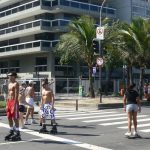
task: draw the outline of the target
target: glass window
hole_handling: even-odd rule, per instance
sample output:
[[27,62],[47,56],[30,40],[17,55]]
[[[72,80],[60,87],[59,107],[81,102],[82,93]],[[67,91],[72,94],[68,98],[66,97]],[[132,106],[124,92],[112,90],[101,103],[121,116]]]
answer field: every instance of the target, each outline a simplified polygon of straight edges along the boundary
[[40,26],[40,21],[36,21],[38,22],[33,22],[33,27]]
[[69,6],[70,4],[70,2],[66,0],[60,0],[60,5]]
[[47,57],[37,57],[36,60],[35,71],[47,71]]
[[30,24],[26,24],[26,29],[31,28],[32,28],[32,23],[28,23]]
[[28,9],[32,8],[32,3],[30,3],[26,5],[26,9]]
[[82,9],[89,10],[89,5],[87,4],[80,4],[80,6]]
[[[56,1],[52,1],[52,6],[54,6],[58,5],[58,0],[54,0]],[[60,4],[62,1],[64,0],[60,0]]]
[[40,46],[40,42],[34,42],[33,45],[33,47],[39,47]]
[[25,47],[28,48],[32,48],[32,43],[29,43],[25,44]]
[[11,14],[11,10],[7,11],[6,10],[6,15],[10,15]]
[[35,7],[40,5],[40,1],[37,1],[33,3],[33,7]]
[[0,68],[7,68],[8,66],[8,62],[7,61],[3,61],[1,62],[0,63]]
[[91,5],[90,6],[90,10],[93,11],[99,11],[99,7]]
[[79,8],[80,4],[76,2],[71,2],[71,6],[77,8]]
[[19,60],[12,60],[10,61],[9,62],[9,67],[19,67],[20,65],[20,64]]
[[17,8],[13,8],[15,9],[12,9],[12,14],[17,12]]
[[25,10],[25,6],[22,6],[18,8],[20,10],[18,11],[22,11]]
[[107,9],[107,12],[111,14],[115,14],[115,11],[112,9]]
[[47,65],[47,57],[37,57],[36,60],[36,65]]

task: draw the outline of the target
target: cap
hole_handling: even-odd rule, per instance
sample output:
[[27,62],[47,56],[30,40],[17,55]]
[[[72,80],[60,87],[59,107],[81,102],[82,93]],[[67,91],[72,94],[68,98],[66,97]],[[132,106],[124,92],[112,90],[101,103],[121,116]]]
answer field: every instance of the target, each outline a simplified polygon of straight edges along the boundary
[[16,72],[12,72],[6,75],[10,76],[14,76],[17,77],[17,73]]
[[29,80],[29,84],[34,84],[33,80]]

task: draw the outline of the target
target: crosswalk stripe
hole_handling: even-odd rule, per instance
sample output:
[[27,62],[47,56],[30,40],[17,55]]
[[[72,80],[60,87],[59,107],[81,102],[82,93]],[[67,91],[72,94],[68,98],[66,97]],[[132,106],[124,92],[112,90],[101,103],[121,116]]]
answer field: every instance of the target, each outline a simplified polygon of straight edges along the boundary
[[[150,126],[150,123],[146,123],[148,124],[143,124],[137,125],[138,128],[142,127],[146,127]],[[118,127],[116,128],[124,129],[128,129],[128,126],[124,126],[122,127]]]
[[138,130],[142,132],[149,133],[150,131],[150,129],[144,129],[142,130]]
[[[127,119],[127,115],[126,117],[121,117],[109,118],[103,119],[93,120],[81,121],[86,123],[97,122],[107,121],[118,120],[123,119]],[[143,116],[145,117],[145,115],[140,115]]]
[[[113,122],[109,123],[104,123],[98,125],[107,126],[116,125],[128,123],[127,119],[126,121]],[[149,121],[150,119],[150,118],[145,118],[147,119],[138,119],[138,122]],[[146,115],[142,115],[138,116],[138,118],[142,118],[148,116]]]
[[101,118],[108,117],[121,116],[125,116],[127,114],[114,114],[112,115],[108,115],[98,116],[94,116],[82,117],[72,118],[68,118],[66,119],[73,120],[79,120],[84,119],[97,118]]
[[57,116],[58,115],[67,114],[76,114],[74,113],[78,114],[83,113],[81,114],[86,113],[97,113],[106,112],[103,110],[99,110],[95,111],[56,111]]
[[115,112],[102,112],[92,113],[88,112],[86,113],[76,114],[72,114],[66,115],[68,114],[60,115],[56,115],[57,118],[60,117],[58,118],[63,117],[71,117],[79,115],[82,116],[86,116],[100,114],[100,115],[103,114],[108,114],[117,113]]

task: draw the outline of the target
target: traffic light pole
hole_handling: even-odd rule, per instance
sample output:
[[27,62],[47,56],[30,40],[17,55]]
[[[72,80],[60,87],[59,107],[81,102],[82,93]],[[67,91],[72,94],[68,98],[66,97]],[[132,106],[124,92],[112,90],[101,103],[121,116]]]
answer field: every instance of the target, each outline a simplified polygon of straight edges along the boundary
[[[100,103],[102,103],[102,86],[101,82],[102,72],[102,68],[103,67],[99,66],[99,87],[100,99]],[[101,6],[100,11],[100,28],[101,26],[102,14],[102,10],[105,2],[107,1],[105,0],[104,0]],[[101,51],[101,40],[99,40],[99,55],[102,56]]]

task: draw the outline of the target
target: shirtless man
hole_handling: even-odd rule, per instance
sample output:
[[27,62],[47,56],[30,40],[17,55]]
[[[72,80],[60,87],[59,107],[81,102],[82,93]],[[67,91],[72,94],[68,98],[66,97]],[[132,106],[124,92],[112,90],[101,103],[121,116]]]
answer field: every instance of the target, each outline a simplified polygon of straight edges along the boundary
[[[19,128],[19,106],[18,108],[19,104],[18,100],[19,90],[19,85],[17,81],[16,80],[17,74],[14,72],[10,73],[8,75],[10,82],[8,85],[8,96],[7,100],[6,109],[8,120],[10,128],[10,132],[9,133],[5,138],[5,140],[10,140],[14,141],[21,140]],[[13,122],[14,120],[15,126],[15,133],[14,131]]]
[[48,86],[48,79],[44,79],[42,82],[42,86],[43,88],[42,93],[41,104],[40,109],[40,113],[42,120],[42,127],[39,132],[41,133],[46,132],[47,132],[46,127],[45,120],[47,117],[51,117],[52,123],[53,126],[51,131],[49,132],[53,134],[57,133],[57,129],[55,120],[55,116],[54,112],[55,114],[54,101],[54,97],[53,93]]
[[34,105],[35,93],[33,85],[34,83],[31,79],[29,82],[29,85],[26,89],[26,102],[31,106],[28,106],[26,115],[25,120],[25,125],[26,125],[30,124],[28,122],[28,118],[31,113],[31,123],[35,123],[35,121],[33,117],[34,111]]

